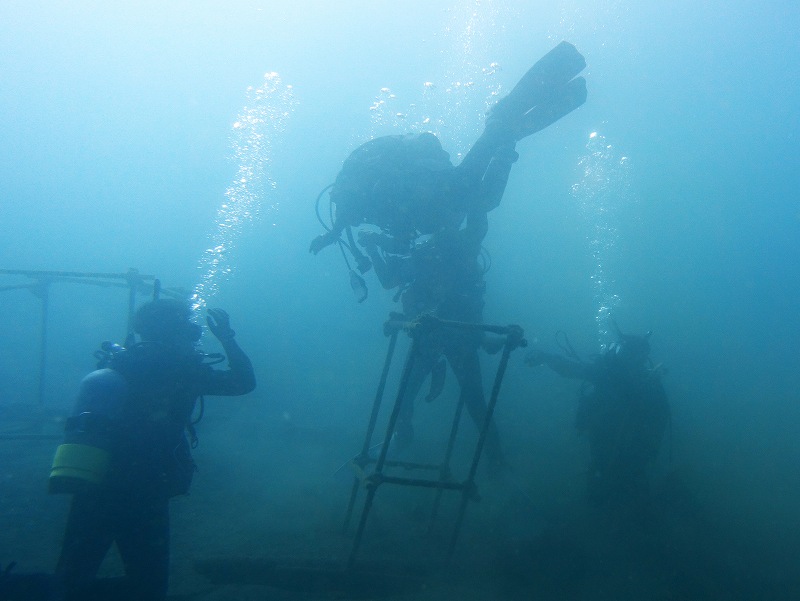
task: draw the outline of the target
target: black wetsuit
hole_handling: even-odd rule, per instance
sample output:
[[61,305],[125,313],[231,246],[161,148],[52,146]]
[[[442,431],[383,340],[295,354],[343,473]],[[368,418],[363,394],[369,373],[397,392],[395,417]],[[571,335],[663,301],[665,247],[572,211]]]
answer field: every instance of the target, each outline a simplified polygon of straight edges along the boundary
[[[405,249],[394,239],[384,236],[381,245],[369,244],[365,246],[384,288],[401,288],[404,317],[410,320],[424,314],[431,314],[442,319],[476,324],[481,323],[485,287],[482,268],[479,262],[482,242],[488,230],[487,213],[498,206],[505,190],[512,165],[517,159],[513,141],[503,132],[487,128],[458,167],[451,168],[447,173],[448,185],[430,189],[431,196],[408,218],[414,222],[425,222],[424,216],[444,214],[450,218],[439,220],[428,242]],[[483,335],[477,331],[468,331],[447,327],[431,332],[417,343],[418,352],[409,381],[396,432],[397,443],[402,446],[414,434],[411,425],[415,400],[424,381],[444,355],[459,383],[460,396],[478,429],[484,424],[486,409],[478,351]],[[503,461],[496,425],[491,423],[485,447],[489,461],[499,466]]]
[[[441,232],[407,258],[408,284],[402,296],[403,312],[409,320],[424,314],[431,314],[444,320],[476,324],[482,322],[483,298],[485,287],[482,269],[478,261],[481,242],[486,230],[486,217],[484,212],[468,219],[467,227],[461,230]],[[442,326],[426,334],[417,343],[418,354],[415,358],[400,416],[397,435],[402,437],[404,429],[410,429],[415,400],[425,379],[440,359],[444,355],[459,383],[460,397],[477,427],[482,427],[486,413],[486,407],[478,352],[483,332]],[[486,444],[486,452],[491,462],[498,463],[502,461],[497,430],[492,422]]]
[[[234,340],[222,341],[230,366],[228,370],[216,370],[202,363],[202,356],[195,352],[180,353],[156,343],[140,345],[126,352],[112,369],[90,374],[82,386],[76,406],[102,396],[104,383],[124,377],[124,387],[112,386],[108,392],[124,398],[108,399],[121,407],[113,422],[113,451],[109,473],[101,485],[74,494],[56,574],[63,598],[69,600],[107,598],[145,601],[165,599],[168,585],[169,550],[169,497],[187,493],[194,467],[185,431],[197,398],[202,395],[243,395],[255,389],[255,378],[250,361]],[[125,567],[126,577],[116,582],[112,591],[108,591],[108,582],[94,581],[99,568],[112,543],[116,543]]]
[[638,511],[645,507],[649,494],[648,471],[658,454],[669,418],[670,412],[667,396],[658,373],[646,368],[645,364],[633,364],[621,361],[611,351],[590,364],[578,363],[558,356],[550,356],[547,362],[561,376],[584,380],[585,384],[580,397],[576,419],[578,432],[588,439],[591,457],[588,476],[588,492],[590,500],[597,504]]
[[[487,216],[483,210],[475,210],[468,215],[464,229],[446,228],[433,235],[430,240],[404,255],[382,254],[375,247],[367,248],[385,287],[399,287],[403,290],[402,297],[403,312],[406,319],[412,320],[424,314],[430,314],[445,320],[476,324],[482,321],[483,298],[485,287],[482,268],[479,262],[482,241],[488,228]],[[417,353],[409,378],[395,434],[398,447],[407,444],[413,435],[412,420],[415,400],[425,380],[444,355],[459,383],[460,397],[477,427],[482,427],[486,414],[486,406],[478,350],[484,335],[479,331],[442,327],[425,334],[416,342]],[[497,465],[503,462],[497,430],[493,422],[489,429],[485,447],[489,461]]]

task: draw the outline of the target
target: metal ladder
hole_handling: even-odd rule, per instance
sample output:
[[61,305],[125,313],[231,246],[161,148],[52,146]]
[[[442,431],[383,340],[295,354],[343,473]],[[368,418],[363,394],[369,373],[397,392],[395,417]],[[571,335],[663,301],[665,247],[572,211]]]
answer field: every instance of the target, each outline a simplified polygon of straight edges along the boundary
[[[427,314],[409,322],[391,318],[384,326],[384,333],[391,337],[361,452],[348,463],[355,472],[343,530],[348,531],[360,487],[366,488],[366,495],[347,564],[348,570],[354,566],[363,538],[366,525],[377,491],[382,484],[390,484],[437,489],[430,522],[432,528],[438,512],[442,493],[447,490],[460,492],[461,499],[446,558],[447,565],[451,561],[458,539],[468,502],[479,499],[475,477],[498,398],[501,385],[511,351],[527,345],[522,328],[516,325],[500,326],[467,323],[443,320]],[[435,328],[453,328],[491,333],[505,337],[501,358],[496,373],[484,420],[474,449],[468,474],[463,481],[452,480],[450,463],[463,407],[463,399],[459,399],[452,422],[444,458],[440,464],[430,464],[388,460],[389,441],[397,423],[414,363],[420,352],[420,340]],[[387,426],[384,442],[376,459],[369,455],[398,336],[401,330],[408,332],[412,340],[405,362],[395,401]],[[439,472],[436,478],[414,478],[389,475],[386,470],[398,468]]]

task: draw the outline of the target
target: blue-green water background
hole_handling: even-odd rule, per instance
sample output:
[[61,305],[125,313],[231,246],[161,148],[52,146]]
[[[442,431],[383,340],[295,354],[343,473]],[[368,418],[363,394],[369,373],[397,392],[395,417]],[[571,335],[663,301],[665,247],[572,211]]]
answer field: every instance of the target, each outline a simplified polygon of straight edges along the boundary
[[[259,481],[260,501],[277,506],[298,490],[325,490],[325,483],[288,476],[281,494],[274,485],[280,470],[305,470],[302,454],[261,463],[246,441],[262,441],[281,424],[333,436],[325,474],[358,449],[386,346],[380,327],[393,302],[368,273],[369,300],[355,303],[339,253],[332,247],[313,257],[306,249],[320,231],[312,205],[353,147],[375,135],[432,128],[455,160],[479,134],[487,101],[509,90],[533,62],[564,38],[575,44],[587,59],[588,102],[558,124],[524,141],[501,206],[489,215],[486,321],[521,324],[533,345],[553,350],[555,330],[565,330],[581,354],[596,353],[604,342],[604,305],[625,331],[652,331],[653,357],[669,368],[666,383],[673,407],[672,458],[711,511],[744,540],[779,556],[800,552],[800,438],[800,312],[800,154],[799,7],[790,1],[509,2],[436,0],[400,2],[22,2],[0,2],[0,266],[7,269],[123,272],[132,266],[173,286],[200,290],[207,305],[225,307],[256,368],[260,388],[246,400],[209,400],[205,428],[216,436],[200,454],[214,455]],[[524,366],[520,351],[510,365],[496,419],[526,490],[545,501],[579,494],[582,452],[571,426],[575,386]],[[124,336],[126,299],[123,291],[57,283],[51,287],[46,404],[67,408],[100,340]],[[0,404],[36,404],[39,351],[39,303],[29,290],[0,294]],[[266,115],[272,120],[243,130],[233,124]],[[9,466],[3,487],[11,490],[21,476]],[[26,281],[3,275],[2,286]]]

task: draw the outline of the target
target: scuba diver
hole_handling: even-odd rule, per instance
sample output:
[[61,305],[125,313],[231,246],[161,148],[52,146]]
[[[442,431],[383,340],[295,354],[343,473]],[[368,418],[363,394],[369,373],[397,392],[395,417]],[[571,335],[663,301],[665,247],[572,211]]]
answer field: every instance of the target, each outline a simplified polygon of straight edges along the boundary
[[[488,228],[487,214],[500,204],[512,166],[517,159],[516,142],[550,125],[586,102],[585,79],[576,76],[586,65],[584,59],[573,45],[563,41],[534,65],[507,96],[500,100],[487,115],[484,131],[457,167],[453,165],[434,133],[381,136],[362,145],[348,157],[330,189],[331,211],[329,227],[319,214],[319,202],[326,190],[317,198],[317,215],[328,232],[312,240],[310,251],[314,254],[337,242],[350,272],[351,285],[360,303],[368,297],[364,280],[350,266],[346,248],[362,274],[373,266],[383,288],[398,290],[395,300],[402,299],[403,319],[411,321],[429,313],[442,319],[474,324],[482,321],[484,282],[480,263],[481,245]],[[435,398],[442,389],[448,362],[459,381],[461,398],[479,429],[487,414],[477,350],[486,342],[482,333],[442,326],[424,337],[411,374],[393,439],[397,449],[408,445],[413,437],[412,419],[414,400],[428,374],[432,384],[428,400]],[[504,464],[495,423],[491,423],[485,446],[489,462],[497,466]],[[367,224],[381,231],[360,231],[358,239],[366,254],[358,248],[352,229]]]
[[[364,224],[376,226],[399,247],[409,250],[420,235],[430,235],[444,228],[459,227],[470,210],[477,209],[489,212],[499,204],[511,164],[516,158],[515,143],[545,128],[583,104],[587,96],[584,78],[575,76],[586,66],[584,58],[571,43],[561,42],[530,69],[508,95],[495,104],[487,115],[484,131],[458,166],[454,166],[437,137],[431,133],[382,136],[372,140],[357,148],[345,161],[334,183],[322,191],[317,199],[317,216],[327,232],[312,240],[310,251],[315,254],[331,244],[338,243],[351,272],[351,284],[360,302],[366,299],[366,289],[362,279],[352,270],[345,249],[349,251],[362,274],[369,270],[371,262],[357,247],[351,230]],[[323,220],[319,210],[320,199],[330,189],[330,226]],[[487,182],[502,182],[499,193],[492,194],[481,188]]]
[[618,340],[591,363],[581,362],[568,344],[569,357],[536,350],[529,354],[525,362],[532,367],[545,364],[563,377],[582,380],[576,418],[576,429],[589,440],[590,462],[588,474],[588,495],[592,504],[614,510],[621,510],[632,517],[642,517],[649,501],[649,471],[657,457],[670,416],[669,402],[661,380],[663,370],[661,365],[654,366],[650,360],[649,332],[643,336],[628,335],[618,331]]
[[[141,306],[134,315],[133,328],[142,340],[126,347],[104,343],[97,369],[82,380],[72,416],[66,421],[64,443],[56,450],[49,482],[50,492],[73,494],[55,576],[6,574],[0,581],[0,599],[51,600],[65,601],[97,599],[160,601],[167,597],[169,562],[169,498],[188,493],[195,466],[189,449],[197,443],[192,417],[198,397],[202,416],[203,395],[239,396],[254,391],[256,383],[251,361],[238,345],[227,313],[221,309],[209,309],[207,320],[209,330],[220,341],[229,362],[229,369],[215,369],[210,361],[224,361],[224,355],[207,355],[196,348],[203,330],[193,320],[189,303],[172,299],[156,299]],[[96,579],[98,570],[112,543],[116,543],[125,568],[125,578]]]
[[[488,219],[485,211],[475,210],[467,215],[465,228],[443,228],[431,236],[429,240],[416,246],[407,254],[387,253],[381,242],[393,250],[384,237],[376,233],[362,232],[359,239],[373,263],[380,282],[387,289],[397,288],[403,309],[402,320],[412,321],[423,315],[431,315],[444,320],[475,324],[481,322],[484,303],[484,269],[480,262],[481,243],[488,230]],[[412,420],[415,400],[426,378],[430,375],[431,389],[425,400],[429,402],[437,398],[443,387],[448,363],[458,380],[461,399],[479,431],[484,421],[487,410],[483,388],[478,350],[484,342],[484,332],[441,326],[417,336],[422,336],[410,375],[392,440],[396,450],[401,451],[409,446],[413,438]],[[500,468],[504,463],[497,429],[493,420],[489,426],[485,447],[490,466]]]

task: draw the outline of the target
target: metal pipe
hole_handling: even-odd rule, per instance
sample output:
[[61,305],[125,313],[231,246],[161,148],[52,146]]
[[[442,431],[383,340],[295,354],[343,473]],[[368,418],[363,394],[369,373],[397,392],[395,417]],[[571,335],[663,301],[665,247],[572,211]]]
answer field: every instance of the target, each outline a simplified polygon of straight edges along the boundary
[[83,272],[55,271],[17,270],[9,269],[0,269],[0,274],[5,275],[22,275],[33,278],[52,277],[69,277],[92,278],[115,279],[128,279],[130,271],[136,272],[138,278],[142,280],[154,280],[156,276],[150,275],[140,275],[137,270],[130,270],[126,273],[115,273]]
[[[439,477],[439,482],[444,482],[450,475],[450,462],[454,448],[456,438],[464,405],[464,395],[460,393],[455,414],[451,426],[451,430],[443,462],[440,468]],[[444,488],[440,487],[437,491],[432,510],[428,528],[428,535],[432,534],[435,521],[437,517],[442,495]]]
[[34,292],[41,300],[40,350],[40,356],[38,382],[38,402],[40,406],[44,405],[46,380],[47,349],[48,327],[49,299],[49,281],[46,279],[42,279]]
[[367,457],[371,444],[372,436],[377,420],[384,393],[393,356],[396,346],[399,331],[395,330],[391,335],[389,345],[380,379],[378,388],[375,395],[373,407],[366,435],[361,454]]
[[127,344],[128,340],[134,332],[134,318],[136,307],[136,299],[137,289],[141,280],[137,270],[131,267],[126,274],[126,278],[129,287],[128,300],[128,310],[127,329],[125,339]]
[[409,349],[405,363],[394,406],[387,425],[386,438],[387,443],[382,446],[376,465],[375,472],[378,473],[382,472],[390,444],[389,443],[393,434],[407,390],[411,372],[414,364],[415,358],[418,353],[418,337],[412,334],[412,343]]
[[501,385],[507,366],[511,351],[520,346],[526,346],[522,329],[517,326],[508,326],[507,331],[507,337],[503,352],[496,374],[489,403],[488,402],[486,413],[474,454],[473,459],[466,482],[467,486],[462,494],[460,506],[447,557],[447,565],[451,562],[462,524],[467,504],[470,498],[468,492],[473,484],[487,435],[491,424]]
[[[369,460],[369,451],[373,434],[383,397],[388,376],[396,345],[399,330],[394,330],[391,336],[378,387],[375,395],[369,423],[361,453],[355,460],[365,462]],[[343,532],[346,532],[349,526],[357,495],[360,481],[357,475],[354,478],[343,527]],[[388,439],[383,443],[388,445]]]
[[367,518],[372,506],[375,494],[380,483],[383,469],[390,444],[390,440],[394,430],[406,392],[417,349],[417,337],[413,335],[411,347],[408,352],[394,406],[387,427],[385,442],[381,449],[373,475],[375,479],[367,481],[367,496],[359,522],[350,556],[348,560],[348,568],[352,568],[354,563],[362,540]]

